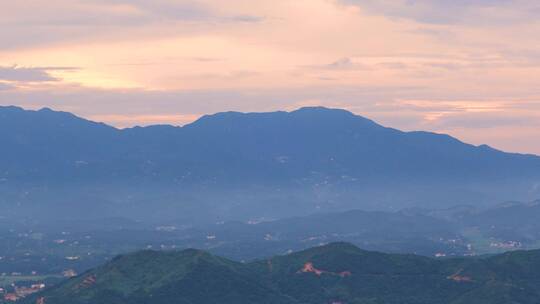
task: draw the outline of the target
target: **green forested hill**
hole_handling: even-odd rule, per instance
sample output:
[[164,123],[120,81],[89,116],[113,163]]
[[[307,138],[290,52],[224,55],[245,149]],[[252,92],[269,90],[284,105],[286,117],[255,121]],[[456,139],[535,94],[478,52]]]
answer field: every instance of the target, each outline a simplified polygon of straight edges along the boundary
[[179,252],[165,252],[145,251],[118,257],[107,264],[28,299],[26,303],[39,303],[41,298],[47,304],[179,304],[280,303],[317,304],[335,303],[458,304],[510,304],[540,304],[540,251],[524,251],[483,258],[437,260],[413,255],[399,255],[365,251],[346,243],[334,243],[292,254],[246,264],[234,262],[196,250],[187,250]]

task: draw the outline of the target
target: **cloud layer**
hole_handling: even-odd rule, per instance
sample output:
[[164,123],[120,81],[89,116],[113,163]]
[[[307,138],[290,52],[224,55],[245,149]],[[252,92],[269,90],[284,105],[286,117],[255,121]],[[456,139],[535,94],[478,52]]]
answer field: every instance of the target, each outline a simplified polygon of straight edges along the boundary
[[346,5],[355,5],[367,11],[379,14],[393,18],[401,18],[410,19],[421,23],[436,24],[471,25],[482,26],[492,26],[531,21],[538,17],[538,10],[540,6],[536,1],[526,0],[339,0]]
[[75,70],[75,68],[61,67],[21,67],[14,65],[15,66],[6,67],[0,66],[0,81],[11,82],[42,82],[59,81],[59,79],[52,76],[50,72],[53,71],[64,71]]

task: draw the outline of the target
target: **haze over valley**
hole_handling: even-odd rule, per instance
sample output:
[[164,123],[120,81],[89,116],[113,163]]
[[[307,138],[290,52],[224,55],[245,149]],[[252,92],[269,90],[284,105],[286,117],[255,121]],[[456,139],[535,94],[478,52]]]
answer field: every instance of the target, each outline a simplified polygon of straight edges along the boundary
[[540,304],[540,3],[530,0],[113,0],[27,1],[0,1],[0,304]]
[[224,221],[256,221],[352,209],[394,211],[414,207],[437,209],[461,205],[487,207],[511,200],[528,202],[537,198],[540,191],[540,156],[505,153],[485,145],[473,146],[446,135],[424,132],[401,132],[344,110],[315,107],[288,112],[254,113],[228,112],[208,115],[182,128],[165,125],[119,129],[80,118],[68,113],[46,109],[30,111],[15,107],[1,107],[1,137],[6,146],[1,152],[1,202],[9,218],[36,220],[78,220],[120,217],[150,223],[181,221],[186,225]]
[[118,255],[139,250],[177,250],[199,248],[236,261],[252,261],[331,243],[346,241],[364,249],[397,254],[414,254],[439,259],[478,256],[509,251],[540,248],[539,228],[540,204],[531,199],[538,196],[540,156],[506,153],[489,147],[466,144],[447,135],[424,132],[404,132],[383,126],[344,110],[318,107],[303,108],[290,112],[253,113],[228,112],[209,115],[181,128],[165,125],[120,129],[49,109],[35,111],[3,106],[0,110],[3,142],[1,196],[3,214],[0,220],[3,246],[0,252],[0,271],[5,277],[37,279],[44,277],[52,284],[100,265]]

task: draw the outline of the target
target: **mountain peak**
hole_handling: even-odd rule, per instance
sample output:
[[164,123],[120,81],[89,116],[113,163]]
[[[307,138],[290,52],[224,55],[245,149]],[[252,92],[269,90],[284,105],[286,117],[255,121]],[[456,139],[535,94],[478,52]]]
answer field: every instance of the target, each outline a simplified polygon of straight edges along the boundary
[[331,108],[320,106],[310,106],[306,107],[302,107],[296,110],[290,112],[288,113],[294,116],[302,115],[306,115],[310,116],[314,118],[319,118],[323,117],[332,118],[358,119],[364,120],[376,124],[375,122],[363,116],[357,115],[350,111],[345,109],[335,108]]
[[22,108],[17,106],[10,105],[8,106],[0,106],[0,114],[5,113],[10,113],[22,112],[26,111]]
[[350,130],[354,128],[371,129],[380,129],[384,128],[373,121],[364,117],[356,115],[349,111],[341,109],[336,109],[317,106],[318,107],[304,107],[288,112],[283,111],[267,112],[238,112],[234,111],[222,112],[203,116],[191,124],[186,125],[189,129],[202,126],[207,128],[218,129],[237,127],[241,130],[270,128],[275,129],[288,128],[286,129],[306,128],[313,129],[313,132],[334,130],[337,131],[341,129]]
[[353,244],[348,242],[333,242],[321,246],[317,248],[331,251],[340,250],[348,250],[361,251],[363,250]]
[[194,258],[204,256],[209,257],[212,255],[207,252],[202,250],[191,248],[178,251],[160,251],[148,249],[146,250],[142,250],[127,254],[123,255],[120,255],[113,259],[113,262],[118,260],[127,259],[142,259],[146,258],[151,259],[158,259],[163,258],[167,256],[171,256],[187,258]]
[[26,132],[35,132],[41,134],[45,132],[50,136],[60,137],[59,128],[68,129],[69,132],[76,133],[77,129],[84,128],[89,131],[104,129],[113,130],[114,128],[103,123],[91,121],[66,111],[57,111],[47,107],[42,108],[38,110],[28,110],[20,107],[12,106],[0,107],[0,114],[2,114],[4,119],[0,120],[0,124],[11,129],[22,129]]
[[367,253],[368,251],[363,250],[352,244],[347,242],[331,242],[333,243],[325,244],[320,246],[314,247],[295,253],[295,255],[302,256],[325,256],[329,254],[331,255],[342,254],[355,254],[353,255]]
[[289,113],[322,113],[329,114],[329,113],[349,115],[354,115],[353,113],[349,111],[344,109],[332,108],[321,106],[305,106],[307,107],[302,107],[292,111]]
[[44,113],[51,112],[58,112],[56,111],[55,111],[48,107],[44,107],[40,109],[39,108],[38,112],[46,112]]

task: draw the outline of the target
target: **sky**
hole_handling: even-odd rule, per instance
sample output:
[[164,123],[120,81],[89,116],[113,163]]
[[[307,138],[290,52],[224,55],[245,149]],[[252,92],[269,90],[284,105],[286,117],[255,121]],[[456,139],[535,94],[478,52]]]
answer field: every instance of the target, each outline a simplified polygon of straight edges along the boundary
[[385,125],[404,130],[424,130],[447,133],[472,144],[487,144],[506,151],[540,154],[540,2],[533,0],[206,0],[195,1],[173,0],[0,0],[0,105],[15,105],[30,109],[45,107],[72,112],[83,117],[121,127],[156,124],[184,125],[205,114],[226,111],[256,112],[294,109],[316,105],[346,109]]

